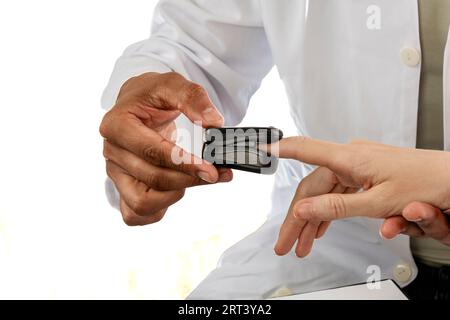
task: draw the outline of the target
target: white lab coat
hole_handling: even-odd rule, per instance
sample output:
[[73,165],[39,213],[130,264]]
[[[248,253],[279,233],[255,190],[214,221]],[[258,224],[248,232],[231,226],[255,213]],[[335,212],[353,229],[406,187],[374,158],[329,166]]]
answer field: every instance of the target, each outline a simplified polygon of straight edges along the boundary
[[[415,147],[420,70],[420,43],[417,0],[276,0],[165,0],[160,2],[155,12],[151,37],[128,48],[118,60],[102,100],[104,108],[112,107],[122,83],[132,76],[150,71],[163,72],[173,70],[204,86],[229,125],[236,125],[245,115],[249,100],[273,65],[277,66],[289,98],[291,113],[300,135],[338,142],[346,142],[354,138],[364,138],[398,146]],[[322,240],[316,242],[312,255],[300,260],[293,254],[278,258],[273,252],[273,246],[280,226],[299,181],[312,169],[294,161],[282,161],[277,173],[271,212],[266,222],[261,228],[226,251],[215,270],[191,293],[190,298],[265,298],[278,293],[298,293],[364,282],[370,277],[366,269],[372,265],[380,266],[381,278],[392,278],[401,286],[405,286],[415,278],[417,271],[409,247],[409,237],[401,236],[389,241],[381,239],[378,232],[381,221],[359,218],[334,222]],[[444,105],[445,148],[450,151],[450,45],[448,40],[444,66]],[[110,183],[107,188],[110,199],[114,202],[118,197]]]

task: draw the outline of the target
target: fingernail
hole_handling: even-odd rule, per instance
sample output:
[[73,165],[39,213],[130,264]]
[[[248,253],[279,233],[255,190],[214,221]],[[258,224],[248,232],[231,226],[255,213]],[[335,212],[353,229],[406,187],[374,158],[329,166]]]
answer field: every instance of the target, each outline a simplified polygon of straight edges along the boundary
[[420,218],[419,219],[411,220],[409,221],[414,222],[420,222],[424,220]]
[[379,235],[382,239],[387,240],[389,239],[387,238],[382,234],[381,230],[380,229],[379,231]]
[[298,219],[301,219],[310,215],[312,210],[312,204],[310,203],[305,203],[299,206],[298,206],[294,212],[294,217]]
[[197,174],[199,178],[209,183],[214,183],[215,181],[210,175],[209,173],[201,171],[200,170]]
[[223,123],[223,118],[215,108],[211,107],[210,107],[206,109],[202,112],[202,114],[203,118],[208,122],[220,122],[222,125]]

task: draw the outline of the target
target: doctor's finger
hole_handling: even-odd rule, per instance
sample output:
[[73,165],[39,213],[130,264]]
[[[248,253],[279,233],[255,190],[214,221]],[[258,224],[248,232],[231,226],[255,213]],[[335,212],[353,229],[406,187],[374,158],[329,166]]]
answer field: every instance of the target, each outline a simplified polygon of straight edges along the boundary
[[188,174],[211,183],[216,182],[218,178],[218,173],[216,168],[211,164],[195,156],[184,150],[171,141],[165,139],[156,132],[135,120],[126,118],[115,119],[113,114],[110,118],[106,117],[102,131],[102,135],[110,142],[124,149],[128,150],[141,158],[155,166],[168,168]]
[[[138,105],[136,112],[143,115],[142,120],[147,124],[152,126],[165,123],[172,120],[178,116],[179,112],[183,113],[193,122],[199,120],[204,127],[219,127],[223,125],[223,117],[211,101],[206,90],[200,85],[188,80],[180,74],[175,72],[160,73],[148,72],[135,77],[131,78],[122,85],[117,102],[119,106],[128,105]],[[159,113],[155,113],[158,109],[165,112]]]
[[445,214],[441,210],[426,203],[417,202],[413,202],[406,206],[403,211],[402,214],[405,219],[409,221],[414,222],[422,229],[426,236],[430,237],[434,239],[442,241],[442,240],[446,239],[449,235],[450,226]]
[[416,224],[407,220],[402,216],[395,216],[393,217],[386,218],[380,228],[380,234],[383,238],[388,239],[392,239],[399,235],[399,234],[403,234],[408,235],[414,237],[424,237],[424,232]]
[[326,193],[336,187],[336,180],[333,172],[324,167],[319,167],[301,181],[296,191],[285,219],[280,229],[279,236],[275,248],[275,252],[279,255],[283,255],[288,253],[298,239],[304,226],[306,225],[306,221],[295,216],[293,209],[296,203],[302,199],[313,196]]
[[219,127],[223,126],[224,119],[209,97],[207,91],[199,84],[189,81],[180,74],[175,72],[160,74],[158,81],[154,86],[150,100],[152,104],[158,104],[157,107],[163,109],[168,108],[177,109],[183,113],[193,122],[200,121],[203,127]]
[[126,225],[131,226],[141,226],[155,223],[161,220],[164,216],[167,210],[167,208],[161,210],[153,215],[149,216],[140,216],[135,213],[126,203],[122,198],[120,201],[120,209],[122,216],[122,218]]
[[[155,166],[145,161],[134,154],[105,140],[104,143],[104,157],[110,160],[117,164],[127,172],[138,180],[144,183],[149,187],[162,191],[167,190],[183,189],[189,187],[207,184],[207,182],[199,178],[171,169]],[[230,181],[232,177],[228,172],[219,173],[219,181],[221,182]]]
[[121,197],[132,211],[141,216],[151,216],[180,200],[184,195],[184,189],[167,191],[158,191],[150,188],[143,183],[131,176],[116,164],[109,160],[107,162],[107,174],[113,181],[118,190]]

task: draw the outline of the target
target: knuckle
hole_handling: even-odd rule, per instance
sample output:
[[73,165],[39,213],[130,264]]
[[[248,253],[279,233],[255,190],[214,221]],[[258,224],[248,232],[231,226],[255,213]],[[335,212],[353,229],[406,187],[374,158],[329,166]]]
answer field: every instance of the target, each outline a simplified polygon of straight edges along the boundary
[[355,153],[350,149],[349,148],[349,152],[344,152],[335,156],[333,162],[333,169],[334,171],[343,172],[348,172],[349,167],[350,168],[354,171],[359,167],[357,158]]
[[155,189],[163,191],[167,191],[171,189],[171,183],[167,176],[163,174],[157,174],[155,180],[156,180],[154,186]]
[[336,169],[341,170],[345,170],[346,167],[348,167],[350,161],[351,161],[353,155],[350,151],[350,153],[343,153],[335,156],[334,160],[333,161]]
[[164,217],[165,213],[165,210],[163,210],[159,212],[152,217],[152,223],[156,223],[161,221]]
[[182,81],[186,79],[180,74],[177,72],[172,71],[165,73],[161,74],[161,76],[165,81],[169,82],[178,81]]
[[167,85],[163,82],[158,82],[147,92],[147,96],[146,99],[147,100],[151,102],[157,102],[164,105],[166,103],[167,97],[168,92],[167,94],[168,89]]
[[122,215],[122,218],[124,222],[127,226],[137,226],[137,219],[131,214],[125,210],[123,210],[121,211]]
[[178,73],[174,72],[166,72],[168,73],[159,74],[157,79],[151,87],[151,89],[148,93],[149,100],[153,102],[157,102],[162,105],[168,107],[169,96],[170,88],[174,87],[175,83],[186,81],[183,76]]
[[142,153],[143,158],[150,161],[150,162],[159,163],[161,156],[160,150],[159,150],[158,146],[157,146],[153,144],[149,144],[143,148]]
[[120,89],[118,96],[118,101],[125,102],[125,101],[129,102],[134,101],[144,101],[149,91],[148,89],[155,83],[155,79],[158,75],[157,73],[149,72],[148,73],[144,73],[138,76],[132,77],[125,82]]
[[125,206],[121,204],[120,209],[121,214],[124,222],[127,226],[134,226],[138,225],[138,220],[136,216],[130,209],[128,206]]
[[107,138],[110,136],[110,128],[111,116],[111,112],[107,112],[104,116],[100,124],[99,128],[99,132],[102,137]]
[[142,169],[141,164],[139,160],[135,158],[133,158],[127,160],[126,167],[127,169],[133,176],[138,177],[138,173],[142,171]]
[[145,194],[141,194],[136,196],[134,200],[132,201],[131,208],[138,216],[142,216],[149,215],[151,212],[151,205],[148,201],[147,196],[146,198]]
[[173,162],[171,160],[171,152],[165,152],[165,150],[171,150],[173,147],[172,143],[162,138],[158,143],[148,145],[143,149],[142,154],[143,158],[157,166],[162,167],[170,167]]
[[162,177],[158,176],[156,173],[152,172],[147,174],[144,179],[144,182],[147,186],[155,188],[159,187],[161,183]]
[[[157,164],[161,167],[171,167],[175,165],[175,159],[172,159],[173,154],[176,150],[176,145],[169,141],[165,139],[163,139],[159,142],[160,150],[159,156],[157,160]],[[180,162],[179,166],[183,166],[184,160]]]
[[182,102],[187,105],[193,103],[198,100],[202,98],[206,95],[206,92],[204,88],[200,85],[195,83],[189,82],[185,87],[183,91],[183,97]]
[[342,195],[340,194],[330,194],[327,198],[326,207],[329,211],[333,218],[336,219],[342,218],[346,216],[347,212],[346,204]]

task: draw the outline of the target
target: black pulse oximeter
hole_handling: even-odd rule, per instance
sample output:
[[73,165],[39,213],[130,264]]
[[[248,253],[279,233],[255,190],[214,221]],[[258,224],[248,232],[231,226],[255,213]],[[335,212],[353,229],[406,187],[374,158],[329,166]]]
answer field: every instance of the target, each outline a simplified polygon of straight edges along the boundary
[[276,171],[278,163],[278,158],[271,155],[264,151],[259,149],[259,144],[270,144],[279,141],[283,135],[282,131],[273,127],[224,127],[220,128],[210,128],[205,130],[204,135],[204,142],[202,152],[202,158],[207,161],[219,167],[223,167],[263,174],[272,174]]

